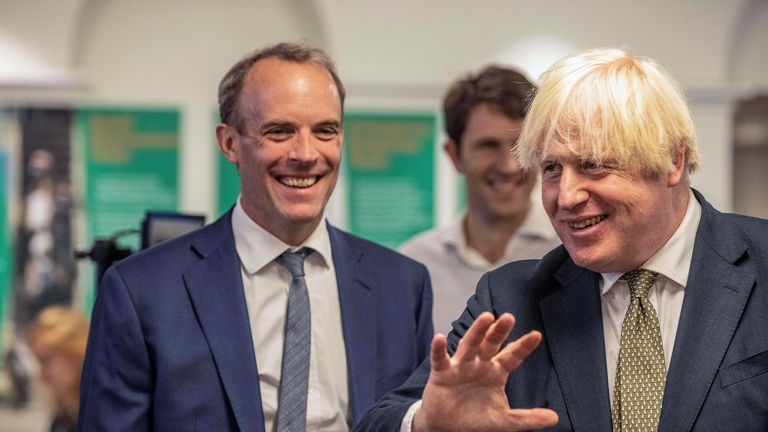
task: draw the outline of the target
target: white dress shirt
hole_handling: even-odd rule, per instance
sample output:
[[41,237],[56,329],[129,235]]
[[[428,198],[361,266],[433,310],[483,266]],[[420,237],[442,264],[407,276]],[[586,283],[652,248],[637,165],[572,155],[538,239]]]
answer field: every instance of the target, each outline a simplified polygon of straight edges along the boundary
[[[648,298],[656,311],[659,321],[666,368],[669,368],[691,263],[694,243],[701,216],[701,207],[691,191],[686,213],[679,227],[666,243],[649,259],[640,267],[660,274],[649,291]],[[613,393],[619,350],[622,323],[630,304],[630,295],[628,283],[620,278],[624,273],[603,273],[599,283],[601,295],[602,320],[605,343],[605,354],[611,403],[613,403]]]
[[[262,404],[266,431],[275,431],[284,337],[284,331],[288,294],[292,277],[286,268],[274,260],[287,250],[297,251],[248,218],[239,199],[232,214],[232,225],[237,253],[239,257],[254,349],[259,375]],[[337,282],[331,252],[330,239],[324,218],[301,247],[307,247],[315,251],[305,259],[305,279],[309,295],[312,327],[306,429],[314,431],[349,431],[351,422],[348,400],[347,366]]]
[[519,228],[507,243],[503,257],[496,262],[491,262],[467,244],[464,226],[467,212],[462,212],[449,226],[430,230],[416,236],[405,243],[398,249],[401,253],[422,263],[427,267],[433,287],[433,321],[436,332],[447,334],[451,329],[451,323],[459,317],[464,309],[468,299],[475,291],[477,283],[484,273],[508,262],[525,259],[538,259],[560,244],[559,240],[547,216],[539,203],[535,202],[530,211]]
[[[657,278],[648,295],[649,300],[654,307],[658,315],[667,370],[671,359],[684,297],[684,290],[688,279],[696,233],[701,219],[701,206],[690,191],[686,213],[680,225],[667,242],[640,267],[659,273]],[[629,287],[626,281],[619,279],[624,273],[603,273],[599,283],[601,295],[602,320],[604,333],[605,355],[609,386],[609,396],[612,404],[621,333],[621,325],[630,303]],[[416,401],[407,411],[401,424],[400,432],[411,432],[413,418],[422,401]]]

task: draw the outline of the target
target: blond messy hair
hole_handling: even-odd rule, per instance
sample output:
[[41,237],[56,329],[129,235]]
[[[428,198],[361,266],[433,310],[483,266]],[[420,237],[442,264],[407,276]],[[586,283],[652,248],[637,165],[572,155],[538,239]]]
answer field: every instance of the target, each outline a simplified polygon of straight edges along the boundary
[[579,156],[598,162],[609,158],[621,168],[640,172],[646,175],[654,175],[672,171],[678,151],[684,150],[686,169],[690,174],[699,166],[694,126],[680,85],[657,63],[651,59],[633,56],[623,49],[591,49],[559,61],[541,75],[539,90],[530,107],[515,152],[523,168],[533,168],[555,146],[563,145],[572,150],[578,149]]

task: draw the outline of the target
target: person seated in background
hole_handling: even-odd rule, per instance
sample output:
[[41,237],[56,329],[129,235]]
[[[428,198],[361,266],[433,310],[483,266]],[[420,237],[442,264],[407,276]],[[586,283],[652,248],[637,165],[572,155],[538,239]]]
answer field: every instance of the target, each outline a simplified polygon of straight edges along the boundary
[[464,176],[468,208],[447,227],[433,229],[418,235],[402,245],[400,252],[426,265],[433,285],[433,317],[436,330],[448,333],[450,324],[462,311],[482,274],[509,261],[540,258],[560,243],[538,199],[531,200],[537,174],[535,170],[523,171],[511,151],[517,142],[530,99],[537,88],[517,70],[496,66],[487,66],[475,75],[470,75],[457,81],[450,87],[443,100],[445,130],[448,136],[443,148],[458,172]]
[[50,392],[55,406],[54,416],[51,427],[51,432],[74,431],[78,411],[80,378],[85,354],[88,332],[88,320],[79,313],[67,307],[61,306],[53,306],[43,310],[30,325],[26,332],[27,344],[39,363],[40,377]]

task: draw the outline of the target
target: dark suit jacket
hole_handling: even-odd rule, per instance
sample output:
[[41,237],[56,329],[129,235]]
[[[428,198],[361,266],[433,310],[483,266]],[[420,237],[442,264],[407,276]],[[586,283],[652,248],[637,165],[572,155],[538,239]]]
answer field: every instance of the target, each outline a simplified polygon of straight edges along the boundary
[[[113,266],[106,274],[99,290],[94,308],[81,386],[81,400],[78,430],[142,431],[147,430],[172,431],[264,431],[264,424],[257,369],[240,269],[231,226],[231,217],[228,213],[216,222],[198,231],[132,256]],[[343,232],[328,225],[338,285],[348,371],[349,400],[352,418],[356,423],[379,396],[399,386],[427,355],[433,331],[431,316],[432,299],[429,277],[424,266],[387,249]]]
[[[768,431],[768,221],[718,212],[696,192],[703,211],[695,242],[690,272],[666,384],[659,431]],[[552,431],[611,431],[611,418],[599,289],[599,274],[576,266],[562,245],[540,260],[511,263],[484,275],[466,309],[449,335],[449,350],[453,351],[462,335],[481,312],[490,310],[497,316],[504,312],[512,312],[518,320],[510,339],[516,338],[533,329],[541,331],[544,337],[542,344],[509,378],[505,391],[512,407],[547,407],[557,412],[561,421]],[[395,431],[408,407],[420,397],[429,373],[429,361],[425,362],[401,388],[381,399],[358,426],[358,430]]]

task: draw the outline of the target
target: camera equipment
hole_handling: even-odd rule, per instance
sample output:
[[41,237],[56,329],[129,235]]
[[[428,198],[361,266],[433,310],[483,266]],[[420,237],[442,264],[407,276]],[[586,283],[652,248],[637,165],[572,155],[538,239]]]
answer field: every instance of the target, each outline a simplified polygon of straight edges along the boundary
[[132,249],[118,246],[118,239],[127,235],[141,233],[141,248],[145,249],[167,240],[172,239],[204,226],[205,216],[170,212],[161,212],[147,211],[141,225],[141,230],[135,229],[127,229],[116,232],[108,238],[97,238],[90,250],[75,250],[75,256],[79,259],[88,258],[97,264],[97,286],[106,271],[114,262],[127,257],[132,253]]

